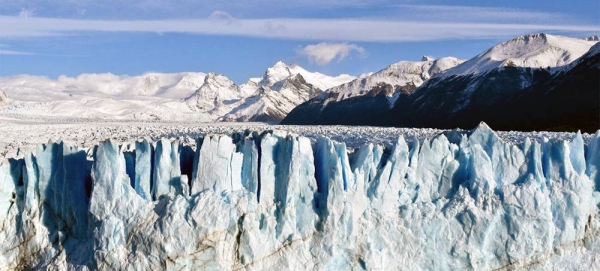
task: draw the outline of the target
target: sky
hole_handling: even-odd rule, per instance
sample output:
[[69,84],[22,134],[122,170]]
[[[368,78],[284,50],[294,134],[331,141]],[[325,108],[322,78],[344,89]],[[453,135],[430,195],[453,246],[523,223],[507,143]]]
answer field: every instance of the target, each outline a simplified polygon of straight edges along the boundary
[[148,72],[180,72],[191,71],[223,73],[237,83],[244,83],[248,78],[261,76],[265,70],[279,60],[330,75],[345,74],[357,75],[379,70],[392,63],[403,60],[418,61],[425,55],[435,57],[453,56],[468,59],[499,43],[521,35],[541,32],[576,37],[584,37],[600,34],[600,0],[565,1],[561,0],[496,1],[492,0],[481,1],[347,0],[125,0],[0,0],[0,76],[27,74],[56,78],[60,75],[75,76],[82,73],[106,73],[136,75]]

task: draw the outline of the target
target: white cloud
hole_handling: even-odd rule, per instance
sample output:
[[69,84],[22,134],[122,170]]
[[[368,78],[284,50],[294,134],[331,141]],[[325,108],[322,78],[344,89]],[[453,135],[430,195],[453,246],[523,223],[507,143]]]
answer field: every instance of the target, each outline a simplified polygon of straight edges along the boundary
[[221,35],[266,38],[328,41],[341,40],[352,42],[361,41],[376,42],[423,41],[458,39],[504,39],[518,35],[539,32],[546,32],[591,33],[600,31],[600,25],[562,24],[507,23],[433,22],[415,20],[407,21],[356,19],[238,19],[235,24],[216,24],[210,19],[178,20],[101,20],[63,19],[36,17],[23,18],[15,16],[0,16],[0,37],[7,38],[70,35],[88,32],[141,32],[164,33],[183,33],[207,35]]
[[299,54],[307,57],[310,61],[315,63],[319,65],[325,65],[329,63],[335,59],[339,62],[348,57],[351,53],[355,52],[359,54],[364,56],[365,52],[364,48],[354,44],[344,43],[330,43],[323,42],[316,44],[308,45],[298,50]]

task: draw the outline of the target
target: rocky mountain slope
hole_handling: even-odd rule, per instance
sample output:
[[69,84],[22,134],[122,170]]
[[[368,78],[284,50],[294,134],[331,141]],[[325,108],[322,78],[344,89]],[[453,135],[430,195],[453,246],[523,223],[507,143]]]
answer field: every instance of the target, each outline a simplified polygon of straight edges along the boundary
[[328,88],[355,79],[351,76],[345,75],[333,77],[314,72],[310,72],[297,65],[290,65],[279,61],[272,67],[268,68],[262,77],[249,79],[246,83],[239,86],[234,83],[223,75],[210,74],[206,77],[205,84],[186,100],[187,105],[194,111],[210,114],[220,121],[259,121],[278,122],[284,118],[290,110],[321,92],[323,88]]
[[261,78],[253,78],[239,88],[245,91],[252,94],[245,99],[240,106],[223,116],[220,120],[229,121],[273,121],[277,122],[281,120],[295,107],[320,93],[325,89],[353,80],[354,76],[344,75],[332,77],[317,73],[309,72],[297,65],[289,65],[282,62],[277,62],[273,67],[269,68]]
[[[402,61],[392,64],[377,72],[330,89],[307,102],[295,108],[286,118],[284,123],[301,124],[305,123],[326,124],[334,124],[341,120],[348,124],[360,123],[366,121],[379,113],[387,112],[393,105],[396,99],[402,95],[408,95],[432,76],[451,68],[464,61],[453,57],[442,58],[435,60],[424,56],[421,62]],[[364,110],[368,110],[369,114],[363,114]]]

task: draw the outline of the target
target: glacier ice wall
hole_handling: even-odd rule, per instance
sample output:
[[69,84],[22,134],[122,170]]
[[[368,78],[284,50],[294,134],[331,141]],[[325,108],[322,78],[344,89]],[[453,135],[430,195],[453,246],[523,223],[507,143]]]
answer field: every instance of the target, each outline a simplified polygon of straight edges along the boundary
[[344,270],[350,269],[419,270],[545,268],[554,267],[585,270],[600,270],[600,130],[586,146],[579,134],[570,141],[526,141],[517,145],[503,142],[492,130],[483,125],[469,133],[450,139],[442,135],[421,142],[400,137],[392,148],[369,144],[350,151],[344,144],[322,137],[314,141],[282,132],[211,135],[198,139],[197,151],[166,138],[153,144],[145,140],[120,146],[112,140],[101,142],[93,151],[93,160],[89,161],[85,152],[58,142],[40,146],[35,153],[28,152],[19,160],[12,159],[0,163],[0,269],[27,268],[145,270],[239,269]]

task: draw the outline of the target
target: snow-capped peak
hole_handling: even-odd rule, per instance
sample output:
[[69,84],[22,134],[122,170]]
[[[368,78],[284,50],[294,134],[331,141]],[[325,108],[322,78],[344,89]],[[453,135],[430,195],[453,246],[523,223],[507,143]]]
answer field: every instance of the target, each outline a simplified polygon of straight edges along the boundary
[[424,55],[421,59],[421,61],[433,61],[436,59],[430,56]]
[[269,86],[275,84],[275,83],[283,80],[288,77],[292,75],[292,73],[288,65],[281,61],[278,61],[275,65],[267,69],[262,79],[259,83],[260,85],[265,86]]
[[333,97],[338,101],[353,97],[364,95],[370,91],[373,87],[379,87],[383,84],[390,85],[395,88],[406,88],[407,91],[411,91],[422,84],[432,76],[455,66],[463,62],[463,60],[453,57],[446,57],[435,60],[414,61],[402,61],[394,63],[383,69],[375,73],[360,77],[348,83],[330,89],[322,96]]
[[[299,74],[306,80],[306,82],[322,90],[328,89],[332,87],[337,86],[355,79],[356,77],[346,74],[342,74],[338,76],[330,76],[322,74],[318,72],[310,72],[296,64],[287,64],[279,60],[275,65],[267,69],[261,80],[257,84],[261,86],[272,86],[278,82],[282,81],[289,77]],[[255,81],[251,79],[250,81]]]
[[442,76],[447,76],[485,73],[497,68],[506,67],[526,67],[541,68],[562,66],[570,63],[587,52],[595,42],[582,39],[551,35],[543,33],[535,34],[520,36],[508,41],[499,44],[478,55],[464,63],[439,75]]
[[222,74],[210,73],[205,76],[204,84],[192,95],[185,100],[191,109],[198,111],[210,112],[215,111],[225,113],[232,109],[245,95],[235,83]]
[[224,75],[211,72],[206,75],[203,86],[215,86],[213,85],[220,86],[229,86],[235,83]]

